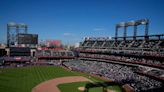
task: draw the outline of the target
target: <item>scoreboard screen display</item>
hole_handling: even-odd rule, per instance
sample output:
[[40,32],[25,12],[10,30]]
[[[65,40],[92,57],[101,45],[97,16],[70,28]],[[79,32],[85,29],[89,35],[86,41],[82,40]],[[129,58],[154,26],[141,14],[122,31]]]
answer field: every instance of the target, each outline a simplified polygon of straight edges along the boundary
[[38,35],[36,34],[24,34],[20,33],[19,35],[18,33],[18,44],[38,44]]

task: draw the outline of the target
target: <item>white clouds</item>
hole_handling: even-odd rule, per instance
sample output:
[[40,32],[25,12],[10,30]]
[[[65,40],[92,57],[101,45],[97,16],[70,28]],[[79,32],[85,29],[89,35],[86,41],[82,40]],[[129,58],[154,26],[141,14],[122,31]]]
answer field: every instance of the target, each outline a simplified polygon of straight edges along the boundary
[[73,36],[73,34],[71,33],[64,33],[63,36]]
[[92,30],[97,31],[105,31],[105,29],[103,28],[95,28]]

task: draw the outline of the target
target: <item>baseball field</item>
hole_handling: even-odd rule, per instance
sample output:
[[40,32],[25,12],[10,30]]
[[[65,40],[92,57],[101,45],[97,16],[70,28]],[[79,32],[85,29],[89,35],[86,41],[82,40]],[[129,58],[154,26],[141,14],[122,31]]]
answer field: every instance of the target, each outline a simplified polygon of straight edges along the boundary
[[[83,92],[84,88],[87,83],[101,82],[105,82],[105,81],[96,77],[90,76],[88,74],[84,74],[84,73],[70,71],[61,67],[47,66],[34,66],[30,67],[12,68],[0,69],[0,92],[79,92]],[[122,90],[120,86],[116,85],[113,85],[108,87],[109,92],[122,92]],[[102,87],[97,87],[89,89],[89,92],[102,92]],[[40,91],[39,90],[40,88]]]

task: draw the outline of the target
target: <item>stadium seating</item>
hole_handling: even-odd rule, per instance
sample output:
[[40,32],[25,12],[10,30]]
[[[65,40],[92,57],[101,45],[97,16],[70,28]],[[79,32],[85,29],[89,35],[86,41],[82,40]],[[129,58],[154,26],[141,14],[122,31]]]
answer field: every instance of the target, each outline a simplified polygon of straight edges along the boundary
[[[128,38],[121,37],[118,39],[113,38],[111,39],[99,40],[95,38],[93,40],[92,38],[84,40],[84,41],[78,50],[79,54],[79,61],[78,62],[74,61],[65,62],[64,65],[74,70],[76,70],[86,72],[93,74],[95,74],[106,77],[120,83],[124,83],[128,82],[129,85],[134,88],[136,92],[139,92],[148,90],[161,87],[163,85],[162,83],[164,80],[164,70],[163,72],[164,66],[164,61],[163,63],[164,57],[164,39],[158,35],[148,35],[148,39],[144,39],[144,36],[139,36],[135,38],[137,39],[133,39],[133,37],[126,37]],[[145,67],[149,67],[147,68],[145,70]]]
[[94,61],[81,60],[77,61],[74,61],[64,62],[64,65],[73,70],[78,71],[86,72],[91,74],[95,74],[101,76],[111,79],[118,83],[123,84],[128,84],[134,88],[135,92],[138,92],[148,90],[154,88],[162,87],[162,82],[157,81],[148,77],[142,76],[135,73],[134,72],[132,67],[125,66],[123,65],[113,64],[102,62]]
[[73,59],[75,57],[74,53],[71,51],[57,50],[39,50],[36,52],[36,56],[39,60],[40,58],[44,59],[42,58],[49,59],[47,58],[51,59],[55,58],[54,59],[56,58],[57,59],[63,59],[61,58],[66,59],[70,59],[68,58]]

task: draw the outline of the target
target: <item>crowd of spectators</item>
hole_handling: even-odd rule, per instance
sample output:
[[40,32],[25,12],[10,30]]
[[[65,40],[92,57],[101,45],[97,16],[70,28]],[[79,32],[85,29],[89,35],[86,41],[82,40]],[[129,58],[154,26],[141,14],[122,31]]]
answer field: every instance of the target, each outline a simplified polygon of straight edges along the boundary
[[39,60],[35,62],[33,62],[33,64],[38,65],[50,65],[57,66],[61,66],[62,62],[61,60],[49,60],[43,59],[45,60]]
[[159,57],[164,57],[164,51],[156,52],[158,51],[147,51],[135,49],[123,50],[125,49],[97,49],[91,48],[87,48],[83,50],[84,49],[78,50],[81,52],[89,52],[102,53],[106,53],[116,55],[114,54],[128,55],[140,56],[144,56]]
[[79,56],[83,58],[83,57],[86,58],[92,58],[99,59],[110,60],[122,62],[131,63],[139,64],[143,65],[144,63],[144,65],[153,66],[158,66],[164,68],[164,62],[150,59],[141,58],[131,57],[119,56],[111,55],[97,54],[82,53],[80,53]]
[[[164,41],[158,40],[147,40],[149,41],[141,40],[126,40],[128,41],[120,40],[116,40],[118,41],[112,40],[103,40],[105,41],[101,40],[100,41],[98,40],[87,40],[89,41],[84,41],[84,44],[83,42],[82,46],[89,47],[95,47],[93,46],[98,47],[127,47],[142,48],[156,48],[163,47],[164,43],[163,45]],[[113,45],[116,44],[118,45]],[[125,44],[122,44],[123,43]]]
[[4,61],[15,61],[22,62],[20,61],[25,62],[30,62],[31,60],[31,56],[10,56],[12,57],[8,56],[3,56],[5,57],[2,57]]
[[80,61],[74,61],[64,62],[63,65],[73,70],[85,72],[92,74],[100,75],[101,76],[111,79],[116,82],[119,83],[124,84],[128,84],[132,87],[134,88],[135,92],[145,91],[150,89],[159,88],[163,87],[163,86],[162,82],[158,81],[155,80],[148,77],[143,76],[139,75],[136,72],[135,74],[132,67],[131,67],[115,64],[113,64],[102,62],[82,60],[78,60]]
[[74,56],[74,53],[71,51],[60,51],[46,50],[38,50],[36,54],[36,56]]
[[139,67],[135,70],[138,72],[141,72],[146,73],[150,75],[162,78],[164,78],[164,70],[160,69],[157,69],[148,67],[144,67],[142,66],[143,67]]

